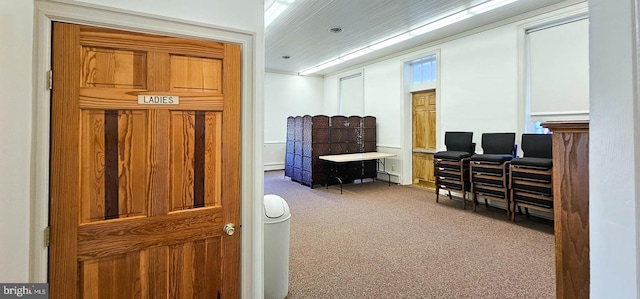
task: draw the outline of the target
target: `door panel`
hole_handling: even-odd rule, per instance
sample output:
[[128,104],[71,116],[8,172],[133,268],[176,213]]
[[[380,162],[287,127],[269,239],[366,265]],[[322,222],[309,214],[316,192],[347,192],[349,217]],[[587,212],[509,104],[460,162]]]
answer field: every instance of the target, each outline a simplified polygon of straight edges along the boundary
[[[52,99],[50,288],[51,298],[238,298],[239,282],[239,230],[232,237],[222,233],[225,223],[234,223],[239,229],[240,107],[240,48],[235,45],[134,33],[54,22],[53,67],[55,81]],[[180,95],[180,103],[176,105],[158,105],[138,104],[137,95]]]
[[419,184],[435,188],[435,180],[433,166],[433,155],[436,149],[436,94],[434,90],[429,91],[412,93],[412,107],[413,157],[412,168],[414,184]]

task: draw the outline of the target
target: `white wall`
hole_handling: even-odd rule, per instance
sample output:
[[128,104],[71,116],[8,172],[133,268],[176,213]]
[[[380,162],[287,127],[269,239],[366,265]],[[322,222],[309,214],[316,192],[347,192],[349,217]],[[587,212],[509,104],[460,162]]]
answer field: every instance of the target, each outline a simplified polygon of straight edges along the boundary
[[[377,116],[378,134],[377,138],[379,146],[400,151],[395,171],[401,174],[400,180],[405,184],[411,184],[411,105],[408,85],[402,80],[405,75],[404,64],[408,61],[436,53],[439,57],[439,76],[437,85],[437,150],[444,150],[444,131],[473,131],[478,153],[482,152],[481,143],[481,133],[496,132],[516,132],[518,137],[523,131],[524,98],[519,88],[524,56],[524,44],[520,39],[527,24],[561,18],[585,8],[585,4],[579,4],[574,6],[547,13],[501,26],[464,34],[428,44],[411,52],[366,65],[356,67],[352,71],[363,70],[365,82],[365,114]],[[349,71],[344,71],[339,74],[332,74],[325,77],[325,113],[336,113],[338,79]]]
[[[387,148],[401,149],[395,171],[404,175],[399,179],[405,184],[411,184],[410,172],[411,120],[410,98],[403,80],[404,62],[440,51],[440,72],[438,92],[438,132],[437,137],[438,149],[444,149],[442,132],[456,130],[474,131],[474,139],[481,153],[480,140],[482,132],[519,132],[518,117],[518,24],[511,24],[450,41],[432,44],[414,52],[364,66],[365,84],[365,114],[377,117],[378,134],[377,139],[378,145]],[[333,102],[337,102],[337,87],[339,75],[330,75],[325,78],[325,109],[334,114]]]
[[323,114],[324,82],[323,78],[319,77],[311,77],[271,73],[266,73],[264,83],[264,99],[265,103],[264,112],[264,166],[265,170],[284,169],[287,117],[291,116],[314,115]]
[[[61,11],[83,2],[109,6],[120,12],[118,22],[135,19],[135,14],[146,16],[153,14],[173,21],[225,28],[217,31],[220,38],[233,36],[233,42],[248,42],[251,48],[245,48],[245,65],[253,68],[243,70],[243,77],[249,84],[243,86],[243,99],[250,99],[251,107],[243,107],[243,144],[262,144],[263,133],[261,129],[263,118],[262,96],[263,92],[264,56],[263,0],[212,1],[196,0],[170,1],[100,1],[96,0],[78,1],[67,0],[49,1],[2,0],[0,4],[0,99],[3,108],[0,113],[0,162],[0,208],[0,282],[14,282],[43,281],[46,277],[46,259],[42,268],[42,258],[36,257],[44,250],[40,229],[30,237],[30,227],[43,222],[40,217],[47,217],[36,208],[37,189],[43,189],[42,184],[35,184],[36,169],[48,169],[46,163],[35,157],[38,151],[47,151],[46,142],[36,142],[35,127],[47,127],[39,122],[34,115],[47,115],[40,107],[48,105],[41,103],[37,106],[35,100],[41,97],[42,89],[33,89],[44,81],[44,72],[34,71],[47,68],[45,58],[36,55],[44,51],[39,48],[33,53],[34,45],[42,42],[33,35],[45,28],[40,24],[34,29],[34,5],[46,6],[48,12],[73,15],[70,11]],[[242,253],[242,297],[247,298],[260,298],[262,294],[262,200],[263,191],[262,152],[260,146],[243,152],[243,213],[249,210],[256,214],[243,215],[243,224],[244,235]],[[145,24],[129,22],[125,25],[129,28],[143,27],[148,29]],[[159,32],[172,32],[172,28],[160,26],[152,30]],[[213,31],[194,25],[202,35]],[[30,262],[41,266],[32,266],[35,270],[30,273]],[[110,24],[110,19],[100,20],[106,25]],[[131,10],[134,14],[125,14],[123,10]],[[46,132],[37,131],[43,136],[48,136]],[[250,182],[250,186],[245,189],[246,182]],[[44,19],[44,14],[36,16]],[[188,30],[186,25],[180,30]],[[38,166],[32,161],[40,161]]]
[[[75,0],[75,2],[83,2],[121,9],[169,17],[181,20],[185,20],[221,26],[229,28],[247,30],[251,32],[263,32],[263,1],[249,0],[220,1],[202,0],[182,0],[180,1],[168,0]],[[74,0],[62,0],[66,2],[74,2]]]
[[589,6],[591,23],[590,30],[590,105],[591,111],[590,130],[589,173],[590,177],[589,196],[590,238],[591,298],[639,298],[638,271],[639,266],[638,221],[640,210],[640,107],[638,101],[638,54],[637,21],[639,16],[634,14],[633,7],[639,3],[633,0],[590,0]]
[[21,0],[0,0],[0,107],[0,128],[0,208],[0,274],[0,282],[27,282],[29,275],[29,239],[30,217],[31,143],[33,116],[32,107],[32,72],[33,2]]

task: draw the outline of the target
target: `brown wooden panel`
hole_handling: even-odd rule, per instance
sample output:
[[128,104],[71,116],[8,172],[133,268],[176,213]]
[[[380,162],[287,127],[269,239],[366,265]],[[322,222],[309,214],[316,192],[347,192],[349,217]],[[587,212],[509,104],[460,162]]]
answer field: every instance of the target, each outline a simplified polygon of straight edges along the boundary
[[171,90],[198,92],[209,92],[220,93],[222,89],[222,61],[217,59],[171,55]]
[[588,150],[589,144],[588,123],[568,124],[548,124],[543,124],[553,130],[553,166],[554,204],[554,229],[556,249],[556,289],[558,298],[588,298],[590,278],[589,245],[589,155]]
[[433,161],[433,154],[427,153],[415,153],[415,152],[411,155],[413,156],[412,161],[413,183],[435,188],[435,179]]
[[226,223],[234,223],[236,227],[236,233],[231,236],[225,236],[222,241],[223,254],[222,267],[224,271],[223,280],[223,289],[222,298],[240,298],[240,274],[239,270],[240,252],[240,238],[242,234],[240,218],[240,181],[241,175],[240,171],[241,161],[241,105],[240,87],[242,82],[240,74],[241,54],[239,45],[225,44],[224,74],[223,90],[225,97],[222,138],[224,142],[224,149],[222,155],[222,168],[226,174],[222,177],[223,183],[223,216]]
[[184,244],[180,244],[170,247],[170,268],[169,295],[169,299],[183,299],[194,298],[193,293],[193,280],[194,276],[193,269],[193,243],[186,243]]
[[80,196],[79,200],[80,210],[80,223],[103,220],[105,216],[104,202],[105,194],[104,165],[105,160],[104,155],[104,111],[86,110],[82,112],[81,138],[82,142],[80,162]]
[[146,215],[147,200],[148,172],[147,164],[148,152],[147,115],[146,111],[121,111],[118,120],[118,159],[119,189],[118,193],[119,207],[119,218],[126,217]]
[[81,260],[104,257],[135,251],[139,251],[151,246],[163,246],[183,243],[192,240],[198,240],[221,235],[222,219],[216,214],[220,212],[220,207],[209,207],[182,212],[178,212],[156,217],[132,217],[119,219],[111,221],[93,223],[82,225],[78,228],[78,258]]
[[428,110],[426,114],[427,120],[427,129],[425,132],[425,147],[426,149],[435,150],[436,148],[436,112],[435,107],[433,107]]
[[435,91],[412,93],[412,140],[414,149],[423,149],[436,150],[436,116]]
[[206,150],[205,152],[204,187],[204,195],[205,206],[220,205],[221,201],[222,169],[221,161],[222,151],[222,113],[218,112],[207,112],[205,119],[205,146]]
[[81,87],[98,87],[121,88],[145,88],[146,84],[146,53],[133,51],[124,51],[111,49],[83,47],[82,54]]
[[118,164],[118,110],[106,110],[104,118],[104,169],[105,195],[104,199],[105,219],[113,219],[118,217],[119,213],[119,201],[118,197],[119,193]]
[[55,267],[49,267],[50,298],[76,298],[79,290],[77,279],[78,275],[78,270],[76,257],[77,247],[76,239],[79,214],[78,208],[80,199],[79,159],[80,155],[79,130],[81,120],[77,102],[81,64],[79,59],[71,59],[81,57],[78,35],[79,28],[72,25],[60,23],[54,23],[53,28],[53,73],[54,77],[51,106],[51,165],[50,210],[51,244],[49,251],[49,263]]
[[166,298],[168,291],[167,289],[169,277],[169,246],[162,246],[158,247],[153,247],[143,252],[143,256],[147,257],[142,259],[143,263],[141,266],[142,272],[147,274],[142,276],[145,280],[141,282],[143,293],[143,298]]
[[[225,45],[223,54],[221,44],[162,37],[64,24],[54,24],[54,88],[52,100],[51,185],[51,220],[50,277],[52,298],[168,298],[171,278],[169,246],[189,247],[190,278],[180,280],[189,284],[183,288],[193,292],[184,297],[235,298],[239,296],[239,239],[241,232],[239,220],[240,176],[240,45]],[[171,91],[171,54],[223,59],[222,89],[214,93]],[[170,213],[174,171],[194,163],[202,166],[199,175],[205,183],[198,187],[191,183],[191,193],[201,193],[203,205],[220,205]],[[182,104],[177,106],[138,106],[137,94],[180,95]],[[222,235],[222,227],[228,221],[238,227],[234,236]],[[189,149],[188,159],[174,159],[173,148]],[[102,222],[106,206],[119,218]],[[200,162],[194,162],[193,143],[198,143]],[[200,111],[197,124],[189,119],[196,114],[194,110]],[[84,51],[80,39],[80,27],[84,30]],[[207,72],[202,70],[194,76],[207,77]],[[191,133],[197,127],[199,140]],[[167,42],[175,42],[173,47],[166,47]],[[190,82],[194,87],[203,82]],[[139,60],[146,55],[146,63]]]
[[201,40],[190,40],[179,38],[121,31],[111,29],[86,26],[81,26],[80,37],[80,41],[84,46],[105,47],[145,51],[152,51],[190,55],[214,58],[222,58],[224,44],[217,42]]
[[142,277],[147,275],[141,271],[141,262],[139,253],[135,252],[110,258],[93,260],[79,263],[79,270],[81,283],[79,292],[81,298],[143,298],[141,281],[146,280]]
[[430,106],[435,106],[436,104],[436,97],[435,92],[430,92],[426,95],[427,103]]
[[169,143],[168,138],[170,130],[169,126],[170,118],[169,110],[149,110],[149,133],[150,137],[149,152],[149,179],[147,187],[149,198],[148,216],[165,215],[169,210],[168,198],[169,190],[169,170],[167,166],[169,162]]
[[194,177],[193,192],[194,196],[193,207],[198,208],[204,206],[204,191],[205,177],[204,172],[205,164],[205,113],[201,111],[196,111],[195,114],[194,137],[194,150],[193,165]]
[[[221,111],[223,107],[224,96],[218,93],[200,93],[177,91],[151,91],[135,89],[124,89],[102,88],[84,88],[80,89],[79,105],[83,109],[99,109],[103,110],[116,108],[129,110],[134,109],[167,109]],[[138,95],[175,95],[180,96],[180,105],[139,105],[137,98]]]
[[217,298],[220,290],[221,282],[221,270],[219,261],[220,251],[220,238],[211,238],[211,239],[176,245],[170,248],[170,278],[169,298],[180,298],[184,299],[199,298]]
[[172,111],[171,116],[170,163],[171,167],[170,172],[170,210],[173,211],[187,209],[193,207],[194,199],[194,165],[195,143],[195,114],[191,112]]

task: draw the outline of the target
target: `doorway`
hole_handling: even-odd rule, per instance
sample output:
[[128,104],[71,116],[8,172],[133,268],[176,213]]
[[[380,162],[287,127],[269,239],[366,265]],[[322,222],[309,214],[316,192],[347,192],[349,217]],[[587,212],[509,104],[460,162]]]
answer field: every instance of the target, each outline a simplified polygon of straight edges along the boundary
[[412,93],[412,176],[413,184],[415,184],[431,188],[435,188],[435,179],[433,165],[433,157],[436,150],[436,90],[429,90]]

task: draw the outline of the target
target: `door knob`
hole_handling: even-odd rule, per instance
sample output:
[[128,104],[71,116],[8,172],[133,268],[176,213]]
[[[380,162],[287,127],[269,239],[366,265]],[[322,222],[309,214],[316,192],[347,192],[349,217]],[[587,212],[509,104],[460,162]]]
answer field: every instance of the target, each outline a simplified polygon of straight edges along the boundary
[[235,225],[233,223],[229,223],[224,226],[224,232],[228,235],[230,236],[234,234],[235,230]]

